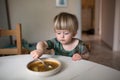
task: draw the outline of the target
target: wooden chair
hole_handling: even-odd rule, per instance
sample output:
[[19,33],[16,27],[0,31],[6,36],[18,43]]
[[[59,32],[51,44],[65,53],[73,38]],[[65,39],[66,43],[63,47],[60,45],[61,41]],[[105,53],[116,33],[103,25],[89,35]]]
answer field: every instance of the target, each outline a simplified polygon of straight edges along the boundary
[[0,36],[15,36],[16,40],[16,47],[14,48],[4,48],[0,49],[0,54],[6,55],[13,54],[21,54],[22,52],[22,39],[21,41],[22,37],[21,28],[21,24],[17,24],[16,27],[16,29],[12,30],[0,30]]

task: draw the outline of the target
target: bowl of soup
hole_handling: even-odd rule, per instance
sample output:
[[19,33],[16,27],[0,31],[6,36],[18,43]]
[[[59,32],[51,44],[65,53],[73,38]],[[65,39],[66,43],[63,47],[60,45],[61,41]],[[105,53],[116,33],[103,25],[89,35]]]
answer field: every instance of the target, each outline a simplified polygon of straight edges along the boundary
[[38,60],[34,60],[28,63],[27,65],[27,69],[34,74],[41,76],[48,76],[53,75],[59,72],[61,68],[61,62],[59,60],[52,58],[42,58],[39,60],[41,60],[45,63],[44,64],[40,61]]

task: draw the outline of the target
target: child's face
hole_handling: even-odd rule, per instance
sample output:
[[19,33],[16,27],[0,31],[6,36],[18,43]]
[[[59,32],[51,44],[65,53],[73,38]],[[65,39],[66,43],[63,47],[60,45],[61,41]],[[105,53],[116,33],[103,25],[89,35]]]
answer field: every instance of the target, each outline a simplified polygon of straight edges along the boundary
[[72,39],[74,36],[74,34],[67,30],[55,30],[55,34],[58,41],[62,44],[67,44],[71,43]]

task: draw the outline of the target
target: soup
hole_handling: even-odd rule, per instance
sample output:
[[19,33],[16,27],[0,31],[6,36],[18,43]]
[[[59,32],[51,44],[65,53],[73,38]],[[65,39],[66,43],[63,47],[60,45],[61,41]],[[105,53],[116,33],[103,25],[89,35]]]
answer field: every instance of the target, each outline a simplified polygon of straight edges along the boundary
[[28,66],[29,69],[36,72],[40,72],[49,71],[54,69],[58,67],[60,65],[56,62],[52,61],[46,61],[48,60],[44,61],[44,62],[46,65],[46,66],[39,61],[35,61],[30,63]]

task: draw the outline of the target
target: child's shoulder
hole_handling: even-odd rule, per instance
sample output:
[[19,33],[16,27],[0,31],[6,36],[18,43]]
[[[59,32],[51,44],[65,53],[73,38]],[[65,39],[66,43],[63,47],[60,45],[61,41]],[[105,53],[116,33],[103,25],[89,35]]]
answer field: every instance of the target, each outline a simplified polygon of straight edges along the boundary
[[75,38],[75,40],[78,40],[80,42],[84,42],[84,41],[78,38]]
[[46,40],[47,42],[58,43],[58,40],[55,38],[53,38],[49,40]]
[[85,42],[83,40],[76,38],[75,37],[76,41],[77,39],[79,44],[83,44],[84,46]]

